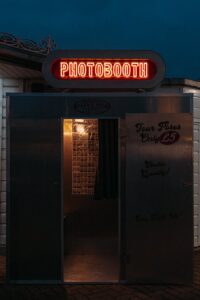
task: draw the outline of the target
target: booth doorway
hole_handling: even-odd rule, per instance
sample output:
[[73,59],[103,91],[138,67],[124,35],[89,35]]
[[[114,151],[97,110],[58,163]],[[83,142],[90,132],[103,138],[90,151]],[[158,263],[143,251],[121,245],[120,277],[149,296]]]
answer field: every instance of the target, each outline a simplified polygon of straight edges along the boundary
[[63,128],[63,152],[64,156],[63,179],[64,203],[63,207],[64,215],[64,282],[114,282],[119,280],[119,213],[118,209],[119,205],[118,180],[118,119],[64,119]]

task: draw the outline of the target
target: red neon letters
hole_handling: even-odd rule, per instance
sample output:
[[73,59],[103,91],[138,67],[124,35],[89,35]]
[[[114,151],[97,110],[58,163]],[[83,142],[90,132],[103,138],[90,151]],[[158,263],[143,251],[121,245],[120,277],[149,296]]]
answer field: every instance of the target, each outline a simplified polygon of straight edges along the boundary
[[110,60],[102,59],[59,59],[53,63],[52,68],[52,72],[57,79],[67,80],[80,79],[117,79],[140,80],[149,80],[152,76],[152,66],[154,67],[151,61],[146,59],[136,60],[114,59]]

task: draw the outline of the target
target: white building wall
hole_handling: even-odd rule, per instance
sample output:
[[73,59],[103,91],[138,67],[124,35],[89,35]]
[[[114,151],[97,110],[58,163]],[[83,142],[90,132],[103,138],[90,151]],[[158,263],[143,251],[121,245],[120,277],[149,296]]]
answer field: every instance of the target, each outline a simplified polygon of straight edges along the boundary
[[194,147],[193,154],[194,160],[193,164],[194,170],[193,175],[194,185],[193,183],[194,199],[193,197],[194,201],[194,246],[196,247],[200,245],[199,229],[200,227],[199,220],[200,222],[199,217],[200,217],[199,210],[200,205],[199,204],[199,135],[200,133],[199,129],[199,125],[198,123],[194,123],[194,136],[193,134],[194,140]]
[[23,90],[23,80],[14,79],[0,78],[0,247],[2,247],[6,245],[6,93],[15,93],[22,92]]
[[200,97],[195,96],[193,102],[193,109],[194,117],[193,122],[194,126],[193,139],[193,166],[194,170],[193,174],[194,186],[193,185],[194,193],[194,245],[195,247],[200,246]]
[[185,87],[183,90],[184,93],[192,93],[193,95],[193,187],[194,215],[194,247],[200,247],[200,90],[198,89]]

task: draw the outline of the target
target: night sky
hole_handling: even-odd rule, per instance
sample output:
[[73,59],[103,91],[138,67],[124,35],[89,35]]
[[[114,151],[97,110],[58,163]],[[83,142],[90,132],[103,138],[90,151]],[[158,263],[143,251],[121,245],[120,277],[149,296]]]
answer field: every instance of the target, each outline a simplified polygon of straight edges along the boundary
[[194,79],[200,79],[200,0],[194,0],[123,0],[58,0],[54,1],[32,0],[1,0],[0,32],[5,32],[10,33],[20,38],[30,39],[39,42],[50,34],[55,41],[58,48],[67,49],[131,49],[136,50],[140,49],[149,50],[154,50],[160,53],[166,63],[167,72],[166,77],[182,77]]

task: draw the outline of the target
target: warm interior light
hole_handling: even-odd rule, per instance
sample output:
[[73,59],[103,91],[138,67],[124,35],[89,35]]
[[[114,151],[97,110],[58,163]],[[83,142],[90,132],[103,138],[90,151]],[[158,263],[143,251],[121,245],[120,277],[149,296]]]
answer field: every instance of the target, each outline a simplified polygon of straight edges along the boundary
[[87,133],[85,129],[85,126],[80,124],[76,124],[76,130],[78,134],[82,135],[86,135]]
[[75,119],[75,122],[78,123],[84,123],[84,119]]
[[64,122],[64,135],[66,136],[70,136],[72,133],[72,120],[70,119],[65,119]]
[[[84,119],[76,119],[74,120],[75,122],[75,129],[77,134],[82,135],[86,135],[87,133],[87,132],[85,128],[84,121]],[[64,122],[64,134],[65,136],[69,136],[72,135],[72,119],[65,119]]]

